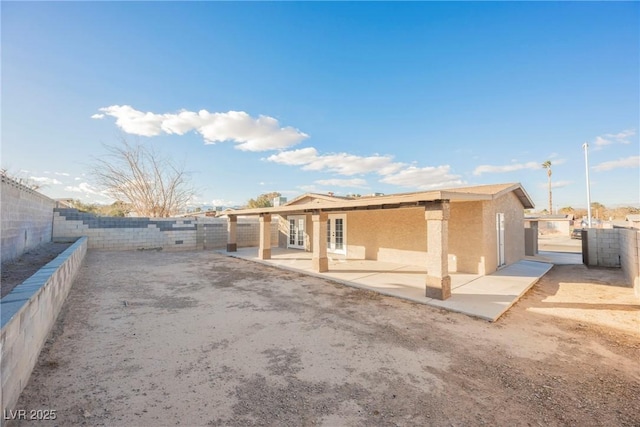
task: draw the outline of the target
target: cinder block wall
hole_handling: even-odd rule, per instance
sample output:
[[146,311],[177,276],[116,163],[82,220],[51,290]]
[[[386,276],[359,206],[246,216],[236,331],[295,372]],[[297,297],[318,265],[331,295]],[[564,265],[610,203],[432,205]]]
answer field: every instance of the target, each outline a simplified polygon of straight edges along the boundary
[[628,282],[634,286],[635,294],[640,299],[640,230],[626,229],[617,229],[619,236],[619,240],[621,263],[622,269]]
[[53,210],[55,206],[55,201],[9,178],[3,176],[1,180],[0,199],[1,237],[1,262],[11,261],[30,249],[51,241],[52,233]]
[[618,233],[619,229],[593,229],[588,229],[587,235],[588,249],[588,265],[592,266],[611,267],[621,267],[620,245]]
[[640,231],[633,229],[616,228],[612,229],[587,229],[587,252],[588,254],[587,265],[591,266],[614,267],[621,267],[624,273],[627,283],[634,287],[636,296],[640,298]]
[[55,259],[46,265],[24,282],[13,289],[1,302],[2,329],[0,333],[2,409],[7,411],[14,408],[20,394],[27,383],[43,346],[53,326],[85,257],[87,247],[85,239],[80,239]]
[[[227,220],[219,218],[199,218],[195,219],[173,218],[138,218],[100,217],[87,213],[82,213],[74,209],[55,209],[53,219],[53,240],[74,239],[81,236],[88,236],[88,249],[115,250],[149,250],[153,249],[178,250],[223,249],[227,243]],[[238,247],[250,247],[259,245],[259,223],[257,219],[239,219],[237,226],[237,239]],[[272,242],[275,247],[278,241],[278,225],[277,220],[271,224]]]

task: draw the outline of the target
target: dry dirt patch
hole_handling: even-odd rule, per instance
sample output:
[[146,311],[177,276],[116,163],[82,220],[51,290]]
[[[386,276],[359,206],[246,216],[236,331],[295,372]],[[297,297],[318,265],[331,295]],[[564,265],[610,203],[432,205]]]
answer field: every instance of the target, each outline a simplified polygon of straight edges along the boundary
[[629,288],[619,288],[615,271],[597,271],[600,300],[597,307],[581,296],[594,272],[579,266],[556,267],[496,324],[306,276],[207,252],[158,253],[90,251],[52,335],[18,404],[18,409],[56,409],[58,420],[40,425],[396,425],[640,425],[640,338],[638,334],[638,303]]
[[42,267],[54,259],[61,253],[71,245],[71,243],[59,243],[49,242],[27,251],[16,259],[2,264],[1,271],[1,298],[6,295],[16,286],[20,284],[38,271]]

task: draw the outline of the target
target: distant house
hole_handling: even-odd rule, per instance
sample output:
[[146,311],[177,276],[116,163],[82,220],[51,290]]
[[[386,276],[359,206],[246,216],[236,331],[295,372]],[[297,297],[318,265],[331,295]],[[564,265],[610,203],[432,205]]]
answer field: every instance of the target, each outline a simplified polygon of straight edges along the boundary
[[[328,270],[328,255],[353,260],[363,259],[426,266],[427,272],[426,295],[434,298],[445,299],[450,296],[450,271],[485,275],[525,257],[524,226],[524,209],[532,209],[535,205],[519,183],[511,183],[377,196],[345,197],[308,193],[277,207],[231,210],[224,211],[229,221],[228,251],[236,251],[236,225],[238,216],[256,216],[260,218],[261,232],[259,259],[271,259],[271,246],[312,252],[313,268],[320,273]],[[272,215],[280,217],[280,236],[277,242],[272,242],[269,231]]]
[[629,226],[633,228],[640,228],[640,214],[630,214],[625,217],[625,219]]
[[538,226],[538,232],[543,235],[550,234],[554,234],[570,236],[571,232],[575,225],[573,213],[566,215],[525,215],[525,227],[530,228],[532,222],[537,222]]

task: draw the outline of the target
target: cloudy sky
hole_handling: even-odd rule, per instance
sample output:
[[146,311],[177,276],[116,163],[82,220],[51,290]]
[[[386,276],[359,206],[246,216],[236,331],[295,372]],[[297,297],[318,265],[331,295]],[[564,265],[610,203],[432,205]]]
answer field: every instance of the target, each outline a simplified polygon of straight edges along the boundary
[[2,166],[12,173],[44,185],[43,192],[52,197],[71,197],[89,201],[108,201],[92,179],[90,166],[106,152],[103,144],[116,144],[121,137],[147,145],[173,158],[189,171],[198,190],[197,203],[235,205],[272,190],[291,198],[308,191],[344,193],[392,193],[491,183],[521,182],[540,210],[547,205],[547,176],[540,163],[551,160],[555,208],[587,206],[583,144],[588,141],[592,199],[606,205],[640,205],[639,3],[519,3],[221,3],[183,2],[24,3],[2,2]]

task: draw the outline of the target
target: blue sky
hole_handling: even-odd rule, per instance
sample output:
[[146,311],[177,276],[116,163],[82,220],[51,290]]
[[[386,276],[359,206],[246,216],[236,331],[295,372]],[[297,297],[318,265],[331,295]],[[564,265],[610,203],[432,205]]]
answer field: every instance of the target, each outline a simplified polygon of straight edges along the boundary
[[585,165],[582,144],[588,141],[592,200],[608,205],[640,205],[640,4],[590,2],[438,3],[223,3],[179,2],[23,3],[2,1],[2,166],[15,174],[46,184],[42,192],[52,197],[71,197],[89,201],[107,201],[91,178],[91,163],[106,153],[103,144],[116,144],[121,135],[159,150],[185,165],[199,191],[196,203],[234,205],[273,190],[291,198],[308,191],[345,193],[393,193],[492,183],[521,182],[540,210],[547,206],[546,173],[539,164],[553,161],[554,207],[586,207]]

